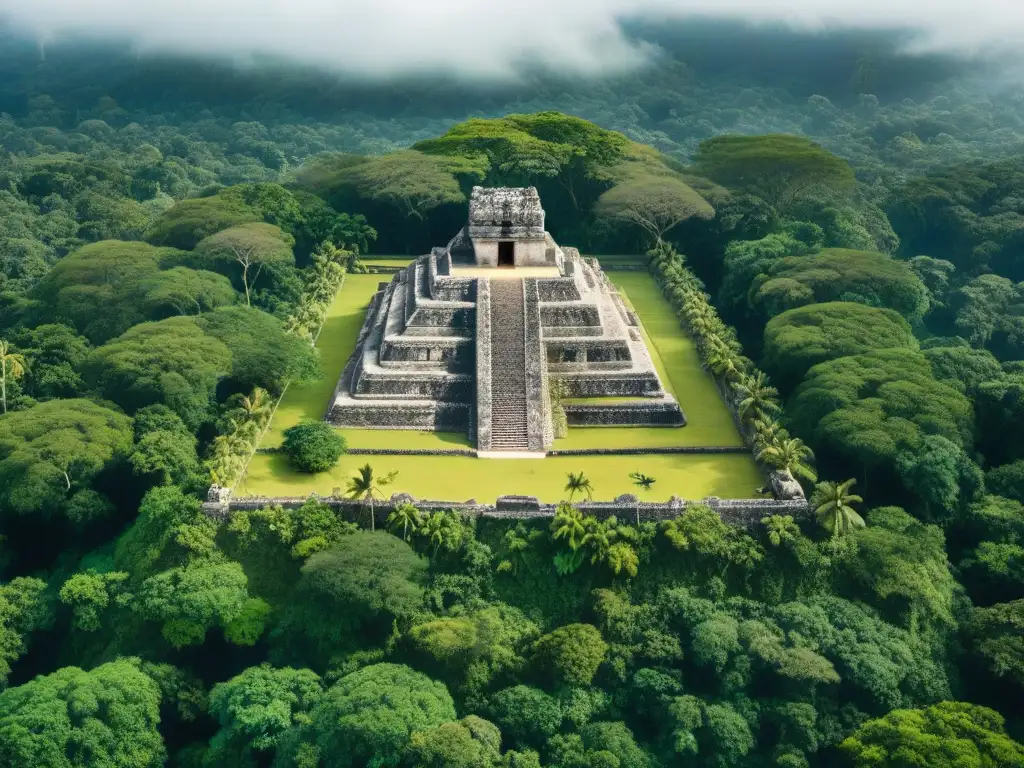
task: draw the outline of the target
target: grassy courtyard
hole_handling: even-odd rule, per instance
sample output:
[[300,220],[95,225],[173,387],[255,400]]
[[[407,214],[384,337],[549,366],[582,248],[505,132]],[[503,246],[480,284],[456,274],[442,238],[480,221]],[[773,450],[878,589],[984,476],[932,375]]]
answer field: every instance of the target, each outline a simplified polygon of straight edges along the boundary
[[[583,471],[592,481],[597,497],[608,498],[634,490],[627,474],[639,470],[657,479],[654,489],[645,495],[651,500],[664,500],[673,495],[694,499],[710,495],[726,497],[749,497],[764,481],[751,457],[745,454],[554,457],[538,460],[416,456],[346,456],[333,471],[312,476],[293,471],[281,454],[256,454],[238,492],[268,495],[302,495],[313,492],[326,493],[345,484],[357,467],[369,461],[379,473],[399,471],[393,490],[408,492],[420,498],[491,501],[505,493],[529,493],[550,501],[562,498],[566,473]],[[577,428],[555,443],[555,449],[723,445],[740,445],[740,438],[708,374],[701,369],[693,343],[681,332],[671,309],[648,274],[639,272],[609,273],[641,318],[652,357],[666,388],[677,397],[690,423],[682,428]],[[324,377],[313,384],[288,388],[262,446],[279,447],[284,430],[304,419],[321,419],[344,365],[354,347],[368,302],[385,275],[350,275],[334,302],[317,344]],[[341,429],[351,448],[447,448],[472,447],[463,433]]]

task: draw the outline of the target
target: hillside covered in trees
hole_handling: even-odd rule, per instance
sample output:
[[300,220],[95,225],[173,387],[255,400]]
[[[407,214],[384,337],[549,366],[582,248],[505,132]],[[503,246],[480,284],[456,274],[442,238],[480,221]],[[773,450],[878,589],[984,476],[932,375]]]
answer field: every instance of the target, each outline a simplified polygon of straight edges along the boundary
[[[0,766],[442,766],[536,768],[1021,766],[1024,749],[1024,100],[976,88],[972,66],[837,38],[814,72],[786,63],[786,38],[765,47],[766,67],[661,31],[669,56],[650,70],[578,84],[548,76],[527,85],[370,88],[295,69],[272,73],[132,57],[115,49],[52,45],[41,62],[34,42],[7,39],[0,68],[0,659]],[[808,520],[771,516],[750,530],[730,526],[701,504],[663,523],[590,519],[566,503],[552,521],[475,520],[399,506],[382,532],[312,499],[298,510],[267,507],[217,522],[200,509],[208,485],[236,479],[285,386],[322,375],[311,343],[342,280],[369,253],[421,253],[459,228],[472,185],[537,185],[555,238],[588,254],[633,254],[650,269],[713,372],[739,393],[762,460],[801,479],[816,513]],[[301,443],[336,451],[329,437],[310,429]],[[369,500],[375,485],[365,473],[352,492]]]

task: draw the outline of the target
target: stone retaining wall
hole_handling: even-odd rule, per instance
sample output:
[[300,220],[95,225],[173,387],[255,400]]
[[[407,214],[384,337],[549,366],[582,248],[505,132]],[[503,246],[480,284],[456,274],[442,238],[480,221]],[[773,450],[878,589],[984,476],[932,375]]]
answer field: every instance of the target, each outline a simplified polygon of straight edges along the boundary
[[540,307],[541,317],[543,328],[564,326],[573,327],[601,326],[601,319],[598,307],[592,304],[581,304],[577,306],[553,304],[545,304]]
[[402,429],[415,430],[461,432],[467,430],[471,405],[467,403],[443,402],[426,402],[419,404],[397,401],[386,405],[333,405],[327,415],[327,420],[335,424],[342,423],[351,428],[378,429]]
[[[500,496],[494,504],[481,504],[473,500],[462,502],[418,500],[406,494],[395,494],[391,499],[378,502],[373,506],[376,525],[383,526],[390,512],[401,503],[412,503],[422,511],[452,510],[471,517],[506,519],[540,519],[554,517],[557,504],[543,503],[533,496]],[[749,528],[759,524],[762,518],[769,515],[789,515],[799,519],[809,516],[809,508],[805,500],[781,501],[770,499],[749,499],[731,500],[709,497],[692,503],[704,504],[715,510],[724,522]],[[575,505],[585,514],[601,518],[613,516],[626,521],[634,520],[639,512],[640,521],[657,521],[676,518],[690,503],[676,496],[667,502],[654,503],[641,501],[634,495],[627,494],[610,501],[583,502]],[[227,519],[236,511],[257,509],[277,505],[287,508],[297,508],[308,500],[304,497],[250,497],[207,502],[203,507],[206,514],[217,519]],[[334,497],[318,498],[333,508],[346,519],[357,520],[366,515],[366,507],[360,502]]]
[[563,405],[568,424],[574,426],[685,426],[686,419],[679,405],[674,401],[655,401],[648,403],[641,402],[633,403],[603,404],[577,404],[567,403]]
[[552,450],[547,453],[548,456],[581,456],[614,455],[701,454],[746,454],[750,452],[743,446],[663,446],[665,447],[568,449]]
[[491,340],[490,317],[491,313],[490,280],[483,278],[478,281],[477,293],[476,358],[476,398],[474,406],[475,420],[476,444],[480,450],[489,450],[491,446],[491,352]]
[[541,340],[541,319],[537,279],[525,279],[523,283],[524,297],[525,371],[528,446],[530,451],[539,452],[545,449],[544,434],[545,430],[543,384],[543,350]]

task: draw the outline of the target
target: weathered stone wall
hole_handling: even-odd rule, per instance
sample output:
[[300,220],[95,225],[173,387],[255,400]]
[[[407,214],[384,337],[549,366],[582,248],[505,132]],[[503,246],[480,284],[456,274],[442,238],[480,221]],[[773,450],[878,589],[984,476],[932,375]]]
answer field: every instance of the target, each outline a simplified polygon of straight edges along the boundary
[[565,305],[545,304],[540,307],[542,324],[544,328],[553,327],[577,327],[596,326],[600,329],[601,323],[600,313],[597,306],[592,304]]
[[491,446],[491,341],[490,318],[491,312],[490,281],[482,278],[478,283],[477,291],[476,358],[476,386],[474,410],[475,416],[476,445],[481,450],[490,450]]
[[407,363],[434,363],[438,367],[453,372],[469,372],[473,369],[474,345],[471,338],[465,337],[451,336],[449,337],[432,337],[420,339],[413,337],[403,337],[385,338],[381,346],[380,365],[384,367],[405,368]]
[[557,302],[580,301],[581,297],[574,278],[570,277],[562,278],[546,278],[538,280],[538,291],[541,302]]
[[631,373],[614,376],[605,373],[598,377],[589,377],[584,373],[559,373],[559,378],[567,383],[568,397],[587,397],[636,396],[655,395],[661,393],[661,386],[656,376],[652,373]]
[[686,422],[683,412],[675,401],[657,401],[649,403],[573,404],[568,403],[563,405],[569,426],[684,426]]
[[430,402],[415,404],[399,400],[385,405],[349,404],[340,405],[333,404],[325,419],[329,422],[355,428],[380,429],[396,429],[449,431],[454,432],[464,431],[468,428],[470,403]]
[[452,306],[453,305],[429,307],[421,305],[407,320],[407,326],[412,327],[434,327],[464,329],[468,331],[474,324],[474,307]]
[[530,451],[538,452],[543,451],[545,446],[544,435],[545,422],[544,415],[543,379],[543,353],[541,341],[541,328],[537,279],[527,279],[523,281],[524,292],[525,372],[528,446]]
[[358,379],[355,395],[366,398],[376,398],[387,397],[417,399],[426,399],[468,403],[472,400],[474,392],[472,377],[468,375],[454,374],[431,375],[425,374],[404,374],[400,377],[394,376],[379,376],[363,370]]
[[[481,504],[473,500],[463,502],[418,500],[406,494],[396,494],[389,500],[375,503],[374,515],[377,526],[383,526],[390,512],[401,503],[414,503],[421,511],[452,510],[468,516],[511,520],[549,518],[554,517],[556,505],[541,502],[533,496],[513,496],[499,497],[495,504]],[[804,500],[782,501],[771,499],[753,499],[731,500],[710,497],[694,502],[710,506],[726,523],[751,528],[758,525],[763,517],[770,515],[789,515],[801,520],[809,515],[809,507]],[[603,518],[613,516],[626,521],[634,520],[639,512],[640,521],[656,521],[673,519],[683,512],[689,502],[676,497],[667,502],[657,503],[639,501],[636,496],[627,494],[610,501],[583,502],[575,505],[587,515]],[[235,511],[260,509],[269,506],[296,508],[308,501],[306,497],[238,497],[223,501],[210,501],[203,505],[206,514],[219,519],[226,519]],[[318,500],[331,506],[346,520],[365,520],[367,509],[360,502],[324,496]]]

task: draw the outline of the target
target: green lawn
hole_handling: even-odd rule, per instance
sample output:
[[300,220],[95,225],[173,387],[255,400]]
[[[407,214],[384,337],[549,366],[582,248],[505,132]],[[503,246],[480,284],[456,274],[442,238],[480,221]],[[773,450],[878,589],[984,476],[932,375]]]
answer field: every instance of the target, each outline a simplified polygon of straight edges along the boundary
[[[394,490],[408,492],[420,498],[491,501],[505,493],[527,493],[549,500],[562,499],[566,473],[582,471],[592,480],[598,498],[609,498],[633,490],[627,474],[639,470],[658,479],[654,490],[646,496],[652,500],[664,500],[673,495],[696,500],[705,496],[748,497],[764,481],[751,457],[745,454],[552,457],[539,460],[416,456],[346,456],[333,471],[313,476],[294,472],[281,454],[256,454],[238,492],[267,495],[301,495],[343,487],[357,467],[368,461],[380,472],[399,471]],[[683,428],[577,428],[553,447],[560,449],[599,447],[650,447],[696,445],[738,445],[741,441],[710,378],[700,367],[693,344],[682,334],[670,308],[647,273],[616,273],[611,278],[629,296],[649,335],[648,344],[664,385],[677,396],[690,422]],[[356,342],[368,303],[381,279],[381,275],[350,275],[333,303],[317,345],[325,377],[310,385],[289,387],[262,444],[264,448],[280,446],[283,431],[304,418],[321,419],[342,370]],[[445,448],[472,447],[464,434],[389,430],[339,429],[352,448]]]
[[596,498],[609,499],[624,493],[637,492],[628,477],[630,472],[641,471],[657,479],[653,489],[642,497],[652,501],[663,501],[674,495],[695,500],[710,495],[732,498],[752,497],[756,488],[765,483],[752,459],[746,454],[692,454],[621,456],[551,457],[541,459],[481,459],[461,457],[412,456],[345,456],[332,471],[313,476],[294,472],[282,454],[259,454],[254,457],[240,492],[267,495],[304,495],[315,491],[326,495],[336,488],[343,488],[359,466],[369,462],[378,474],[398,470],[394,491],[407,492],[418,498],[457,501],[474,498],[481,502],[493,502],[497,496],[505,494],[531,494],[547,502],[566,498],[563,490],[568,472],[583,472],[592,482]]

